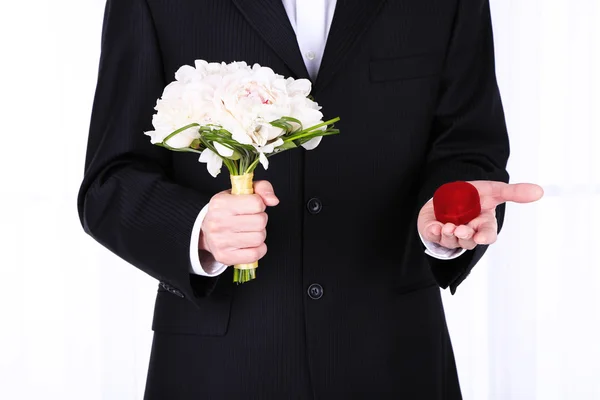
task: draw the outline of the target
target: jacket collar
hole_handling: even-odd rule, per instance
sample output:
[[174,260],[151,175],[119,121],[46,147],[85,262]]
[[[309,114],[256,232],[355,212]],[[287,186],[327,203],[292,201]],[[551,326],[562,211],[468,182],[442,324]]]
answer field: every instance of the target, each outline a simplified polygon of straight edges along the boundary
[[[314,90],[321,90],[335,75],[346,62],[347,58],[386,0],[337,0],[336,8],[317,79],[314,83]],[[281,0],[232,0],[251,25],[286,64],[294,74],[296,78],[309,78],[293,29]]]

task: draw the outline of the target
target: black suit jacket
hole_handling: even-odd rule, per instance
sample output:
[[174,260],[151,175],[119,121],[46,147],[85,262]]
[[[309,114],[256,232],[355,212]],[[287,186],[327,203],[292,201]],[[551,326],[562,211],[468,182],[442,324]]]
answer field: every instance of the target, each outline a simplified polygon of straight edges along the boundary
[[[341,135],[325,138],[316,151],[290,151],[272,158],[269,170],[256,172],[256,178],[272,181],[281,204],[269,210],[268,255],[260,261],[257,281],[234,287],[231,270],[214,279],[190,274],[189,246],[193,222],[213,194],[230,187],[226,171],[214,180],[193,154],[173,153],[150,144],[143,132],[151,129],[152,107],[179,67],[197,60],[258,62],[286,76],[309,77],[281,0],[108,0],[106,9],[98,83],[90,130],[85,171],[78,204],[84,230],[109,250],[160,281],[153,325],[155,334],[146,393],[147,399],[249,398],[264,399],[353,398],[458,399],[460,392],[438,286],[454,291],[485,252],[483,245],[453,261],[439,261],[426,257],[416,231],[417,212],[441,184],[452,181],[485,179],[507,181],[508,138],[494,70],[493,41],[488,0],[339,0],[319,74],[312,93],[328,117],[340,116]],[[316,301],[306,291],[312,283],[324,289]]]

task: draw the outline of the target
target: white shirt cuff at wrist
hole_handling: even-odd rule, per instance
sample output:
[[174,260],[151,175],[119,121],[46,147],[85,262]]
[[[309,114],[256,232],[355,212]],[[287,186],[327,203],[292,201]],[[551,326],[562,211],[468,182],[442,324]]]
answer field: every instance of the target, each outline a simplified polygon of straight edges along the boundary
[[437,259],[444,260],[449,260],[457,258],[463,254],[468,250],[461,248],[449,249],[438,244],[433,242],[425,241],[419,232],[419,237],[426,248],[425,253],[430,256]]
[[220,275],[227,269],[227,266],[216,261],[209,252],[198,251],[198,245],[203,221],[208,211],[208,205],[206,205],[200,212],[195,222],[192,230],[190,248],[190,260],[192,269],[191,273],[202,276],[213,277]]

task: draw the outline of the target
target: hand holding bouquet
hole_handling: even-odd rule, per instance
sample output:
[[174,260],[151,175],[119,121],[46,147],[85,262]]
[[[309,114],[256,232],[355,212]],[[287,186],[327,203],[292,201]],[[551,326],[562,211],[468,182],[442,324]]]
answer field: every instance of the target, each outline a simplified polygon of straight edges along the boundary
[[[166,87],[155,108],[157,112],[153,117],[154,131],[146,132],[153,144],[178,152],[192,152],[200,154],[199,161],[207,164],[208,171],[214,178],[219,174],[224,163],[229,171],[232,185],[232,194],[253,194],[253,173],[259,162],[266,170],[269,165],[269,158],[284,151],[301,147],[311,150],[317,147],[323,136],[340,133],[333,125],[339,118],[323,121],[319,105],[308,97],[311,89],[311,82],[305,79],[286,78],[275,73],[269,68],[256,64],[251,67],[244,62],[214,63],[198,60],[194,66],[183,66],[176,73],[175,80]],[[254,279],[258,262],[234,266],[234,282],[241,283]]]

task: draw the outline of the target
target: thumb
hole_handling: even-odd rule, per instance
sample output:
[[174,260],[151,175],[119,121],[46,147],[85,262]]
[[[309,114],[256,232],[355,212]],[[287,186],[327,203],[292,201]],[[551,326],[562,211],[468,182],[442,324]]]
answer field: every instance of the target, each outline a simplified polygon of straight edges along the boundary
[[256,181],[254,184],[254,193],[260,196],[265,205],[270,206],[275,206],[279,204],[279,200],[275,195],[273,187],[270,182],[266,181]]
[[544,194],[543,188],[539,185],[526,183],[520,183],[518,184],[510,184],[503,186],[501,192],[501,196],[505,201],[509,201],[519,203],[529,203],[534,202],[542,198]]

